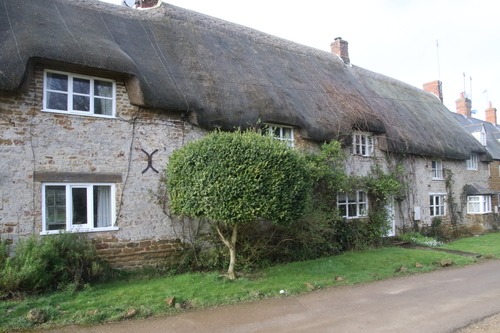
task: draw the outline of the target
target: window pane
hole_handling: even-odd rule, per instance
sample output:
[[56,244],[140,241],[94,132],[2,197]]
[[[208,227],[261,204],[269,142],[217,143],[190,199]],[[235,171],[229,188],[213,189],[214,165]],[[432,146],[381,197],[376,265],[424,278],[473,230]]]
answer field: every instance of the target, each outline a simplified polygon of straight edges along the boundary
[[94,80],[94,95],[97,96],[108,97],[112,97],[113,90],[113,86],[112,82],[102,81],[98,80]]
[[292,139],[292,129],[290,128],[284,128],[282,129],[283,131],[283,138],[288,139]]
[[75,93],[88,94],[86,95],[90,94],[90,80],[86,79],[77,78],[73,78],[73,92]]
[[66,225],[66,203],[65,186],[45,186],[45,216],[46,230],[56,230],[65,229]]
[[354,203],[353,203],[348,204],[348,216],[351,217],[356,217],[357,215],[357,208],[356,210],[357,205]]
[[107,227],[111,226],[111,186],[94,186],[93,198],[94,202],[94,227]]
[[68,77],[67,75],[52,73],[47,73],[47,88],[51,90],[68,91]]
[[347,217],[347,213],[346,209],[347,209],[346,205],[339,205],[338,209],[339,208],[340,215],[343,217]]
[[367,214],[367,207],[365,203],[360,203],[359,206],[359,216],[366,216]]
[[75,95],[73,97],[73,110],[80,111],[89,111],[90,109],[90,100],[89,96],[85,96]]
[[281,128],[279,127],[272,127],[273,135],[276,138],[281,138]]
[[113,101],[110,99],[94,98],[94,113],[97,114],[108,115],[112,115],[112,107]]
[[60,93],[48,92],[47,95],[48,95],[47,106],[49,109],[56,110],[68,110],[68,101],[67,103],[68,98],[67,94]]
[[72,188],[73,222],[72,220],[73,225],[83,224],[87,224],[87,188]]

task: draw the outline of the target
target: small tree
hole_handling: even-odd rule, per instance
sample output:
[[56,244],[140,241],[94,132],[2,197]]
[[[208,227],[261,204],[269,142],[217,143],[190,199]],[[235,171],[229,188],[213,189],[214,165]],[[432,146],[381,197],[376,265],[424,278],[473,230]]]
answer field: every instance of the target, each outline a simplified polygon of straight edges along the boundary
[[[304,160],[297,152],[278,141],[266,136],[247,131],[234,133],[214,132],[203,139],[186,145],[172,154],[167,167],[167,188],[172,214],[199,218],[204,217],[214,221],[216,230],[222,241],[229,248],[230,258],[228,273],[229,279],[235,279],[236,244],[239,225],[265,219],[280,225],[287,225],[300,218],[304,210],[310,188],[308,169]],[[224,224],[232,233],[230,238],[223,235],[219,224]]]

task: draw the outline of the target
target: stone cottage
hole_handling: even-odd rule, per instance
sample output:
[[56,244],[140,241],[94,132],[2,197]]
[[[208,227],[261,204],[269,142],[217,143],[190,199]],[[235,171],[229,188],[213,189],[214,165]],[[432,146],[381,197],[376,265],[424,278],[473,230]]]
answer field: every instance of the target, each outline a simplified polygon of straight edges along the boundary
[[[477,119],[472,116],[471,101],[464,93],[460,93],[460,98],[456,100],[456,110],[455,117],[469,133],[470,133],[486,148],[492,159],[489,165],[488,172],[488,184],[487,188],[471,184],[467,190],[467,218],[469,224],[474,225],[473,233],[481,233],[486,229],[498,228],[498,209],[499,205],[498,195],[500,191],[500,129],[497,124],[497,109],[492,106],[491,101],[488,109],[485,110],[486,120]],[[475,165],[475,161],[469,161],[471,162],[467,165],[468,169],[474,169]]]
[[[451,114],[433,94],[351,64],[347,42],[339,38],[332,43],[332,53],[317,50],[238,25],[163,3],[151,9],[141,10],[107,4],[94,0],[6,0],[0,11],[0,237],[15,240],[35,233],[47,236],[64,230],[87,233],[96,240],[101,251],[117,267],[129,268],[170,262],[179,244],[167,207],[163,207],[154,195],[161,184],[162,173],[171,152],[215,129],[230,130],[262,123],[270,125],[277,138],[287,141],[297,149],[311,149],[326,141],[341,140],[350,156],[346,164],[346,173],[365,175],[376,162],[389,169],[391,159],[402,161],[408,184],[406,195],[389,208],[394,212],[393,231],[406,225],[429,224],[434,217],[452,220],[449,206],[450,194],[458,196],[464,185],[473,183],[487,188],[489,153]],[[362,190],[338,196],[333,204],[343,209],[346,220],[364,217],[371,204]],[[469,170],[466,165],[474,155],[478,170]],[[446,174],[455,176],[451,188],[446,187]]]

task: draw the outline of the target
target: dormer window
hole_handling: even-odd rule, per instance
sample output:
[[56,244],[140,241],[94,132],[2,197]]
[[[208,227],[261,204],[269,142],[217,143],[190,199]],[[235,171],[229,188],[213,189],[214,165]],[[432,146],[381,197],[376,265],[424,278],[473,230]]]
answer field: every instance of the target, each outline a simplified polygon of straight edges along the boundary
[[374,141],[372,133],[360,132],[353,133],[352,145],[352,149],[351,151],[352,155],[369,156],[373,156],[374,148]]
[[466,160],[467,170],[478,170],[478,155],[476,154],[471,154],[468,160]]
[[294,137],[293,128],[291,127],[275,125],[266,125],[265,130],[264,128],[263,133],[266,133],[276,139],[286,143],[289,147],[294,147]]
[[438,160],[433,160],[435,161],[431,161],[432,171],[432,179],[435,180],[442,180],[443,178],[443,170],[442,161]]
[[487,144],[486,134],[485,130],[483,126],[481,126],[481,130],[476,132],[473,132],[472,135],[484,146],[488,145]]
[[81,75],[46,70],[44,74],[44,87],[43,110],[46,111],[66,113],[81,115],[86,115],[108,117],[114,117],[115,113],[115,97],[116,93],[115,82],[111,80]]

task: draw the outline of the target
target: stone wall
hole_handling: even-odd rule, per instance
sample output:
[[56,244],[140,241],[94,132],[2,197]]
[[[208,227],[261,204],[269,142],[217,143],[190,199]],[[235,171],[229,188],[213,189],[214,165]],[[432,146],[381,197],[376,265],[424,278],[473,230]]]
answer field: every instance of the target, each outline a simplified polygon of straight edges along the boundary
[[[471,215],[467,214],[466,199],[462,194],[465,185],[475,183],[486,188],[488,187],[488,163],[483,162],[479,162],[478,170],[467,170],[466,164],[466,160],[441,160],[444,172],[444,179],[440,180],[432,180],[432,162],[433,158],[428,158],[417,156],[408,156],[404,161],[403,165],[405,170],[407,186],[405,196],[406,200],[401,203],[401,208],[400,212],[403,216],[404,226],[410,229],[415,222],[420,226],[429,226],[433,218],[430,214],[430,207],[429,198],[430,194],[446,194],[446,215],[441,217],[445,225],[445,229],[449,229],[451,222],[451,206],[455,203],[458,216],[457,222],[457,226],[461,228],[467,228],[475,224],[477,219]],[[451,175],[452,184],[451,191],[454,197],[452,202],[450,198],[450,192],[446,187],[446,179],[447,175]],[[415,220],[415,207],[419,207],[421,215],[419,220]],[[482,218],[486,221],[493,218],[492,214],[485,214]]]
[[[489,189],[493,191],[500,191],[500,161],[494,161],[490,163],[489,178]],[[492,206],[500,206],[500,203],[498,199],[498,195],[494,195],[493,198],[492,202]]]

